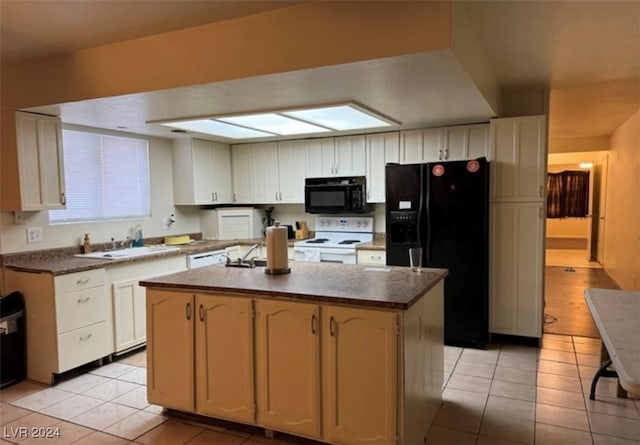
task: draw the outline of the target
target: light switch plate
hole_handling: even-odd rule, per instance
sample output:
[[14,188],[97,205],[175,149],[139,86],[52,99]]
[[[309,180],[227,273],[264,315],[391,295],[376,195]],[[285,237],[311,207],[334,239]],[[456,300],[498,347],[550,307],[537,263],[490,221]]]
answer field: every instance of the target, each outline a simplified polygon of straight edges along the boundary
[[43,241],[42,228],[40,227],[31,227],[26,229],[27,237],[27,243],[32,243],[41,242]]

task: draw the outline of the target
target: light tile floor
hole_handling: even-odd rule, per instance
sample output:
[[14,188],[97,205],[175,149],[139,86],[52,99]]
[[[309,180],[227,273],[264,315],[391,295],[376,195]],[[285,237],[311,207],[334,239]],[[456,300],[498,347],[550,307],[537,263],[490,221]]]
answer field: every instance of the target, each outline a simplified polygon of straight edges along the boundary
[[[615,445],[640,444],[640,398],[620,399],[615,397],[617,385],[613,379],[601,379],[597,389],[597,401],[590,401],[588,395],[592,376],[597,368],[600,340],[590,338],[545,334],[541,348],[493,344],[485,351],[445,346],[445,380],[442,405],[427,436],[427,444],[462,444],[495,445],[521,444],[540,445]],[[160,407],[149,404],[146,399],[146,355],[143,351],[50,387],[26,381],[0,391],[0,444],[121,445],[128,444],[161,445],[260,445],[311,444],[315,442],[286,435],[276,435],[275,439],[265,438],[260,429],[229,423],[204,424],[166,416]],[[58,436],[47,439],[34,437],[32,433],[37,431]]]

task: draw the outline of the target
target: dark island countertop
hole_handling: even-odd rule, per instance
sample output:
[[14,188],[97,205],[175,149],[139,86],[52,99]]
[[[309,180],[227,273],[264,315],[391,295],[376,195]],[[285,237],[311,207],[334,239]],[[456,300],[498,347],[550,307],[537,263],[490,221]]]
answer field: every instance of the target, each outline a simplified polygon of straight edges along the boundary
[[262,267],[251,269],[213,266],[194,269],[139,282],[141,286],[171,290],[219,292],[302,300],[329,303],[365,306],[388,309],[406,310],[448,275],[446,269],[422,269],[420,273],[413,272],[407,267],[397,267],[393,266],[377,267],[357,265],[294,262],[290,264],[291,273],[280,275],[267,275]]

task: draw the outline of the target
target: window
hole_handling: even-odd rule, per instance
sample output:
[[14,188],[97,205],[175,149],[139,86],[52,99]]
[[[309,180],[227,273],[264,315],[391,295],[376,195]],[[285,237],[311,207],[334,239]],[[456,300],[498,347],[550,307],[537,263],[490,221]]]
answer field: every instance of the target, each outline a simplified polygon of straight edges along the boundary
[[50,223],[65,223],[143,218],[150,217],[150,206],[148,144],[146,140],[112,136],[64,129],[63,136],[66,200],[66,209],[48,211]]
[[586,217],[588,213],[589,195],[589,171],[564,171],[559,173],[548,173],[547,180],[547,218]]

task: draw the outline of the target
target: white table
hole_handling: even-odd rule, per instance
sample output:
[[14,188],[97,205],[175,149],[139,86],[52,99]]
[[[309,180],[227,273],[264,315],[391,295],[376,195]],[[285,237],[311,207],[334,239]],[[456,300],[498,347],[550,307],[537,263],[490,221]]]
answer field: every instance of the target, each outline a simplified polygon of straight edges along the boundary
[[[626,397],[627,393],[640,394],[640,292],[604,289],[586,289],[585,294],[585,299],[601,336],[603,344],[602,351],[602,365],[593,378],[590,394],[590,399],[595,401],[595,390],[597,382],[600,377],[618,377],[618,397]],[[615,367],[615,371],[607,369],[612,363]]]

